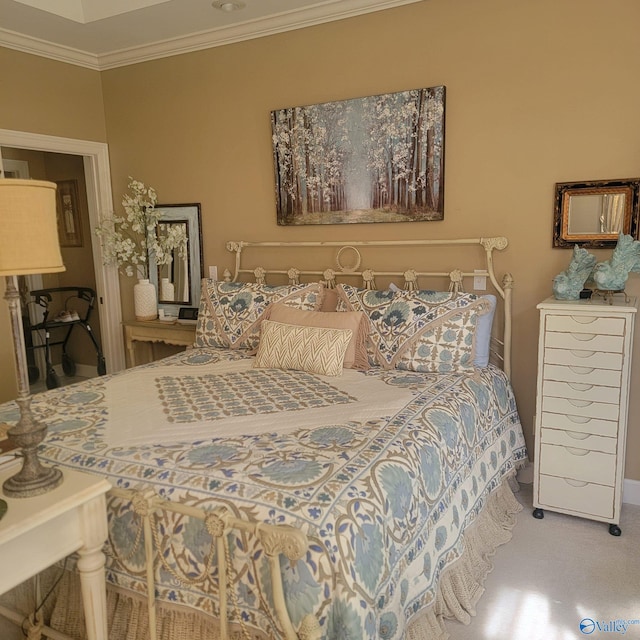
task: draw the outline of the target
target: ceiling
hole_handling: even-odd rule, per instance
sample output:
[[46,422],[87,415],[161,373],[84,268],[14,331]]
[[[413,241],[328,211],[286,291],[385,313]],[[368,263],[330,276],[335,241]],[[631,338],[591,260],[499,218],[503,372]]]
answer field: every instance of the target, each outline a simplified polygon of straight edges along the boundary
[[[425,0],[123,0],[0,0],[0,45],[26,52],[98,70],[102,70],[139,62],[217,46],[352,17]],[[226,5],[220,10],[212,5]],[[234,5],[239,5],[239,10],[232,10]]]

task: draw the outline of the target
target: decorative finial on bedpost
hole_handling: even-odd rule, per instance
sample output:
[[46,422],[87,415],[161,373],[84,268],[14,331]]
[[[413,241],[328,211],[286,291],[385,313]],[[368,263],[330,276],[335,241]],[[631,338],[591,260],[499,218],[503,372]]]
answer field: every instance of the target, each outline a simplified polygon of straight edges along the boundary
[[262,267],[258,267],[254,269],[254,275],[256,283],[260,285],[264,285],[265,284],[266,274],[266,270]]
[[362,277],[365,289],[372,290],[376,289],[375,278],[373,270],[367,269],[362,272]]
[[326,288],[331,289],[336,289],[336,272],[332,269],[326,269],[323,273],[324,280],[320,281],[325,285]]
[[296,268],[290,268],[287,272],[287,273],[289,280],[289,284],[292,285],[298,285],[300,282],[299,278],[300,274],[300,270]]
[[506,237],[498,237],[481,238],[480,241],[485,250],[489,252],[493,250],[501,250],[505,249],[508,245],[508,241]]
[[232,278],[231,276],[231,272],[227,269],[225,268],[223,272],[223,278],[226,283],[231,282]]
[[309,542],[305,534],[299,529],[286,525],[281,525],[277,526],[266,523],[256,523],[255,534],[259,539],[266,555],[272,557],[276,557],[280,554],[284,554],[291,562],[296,562],[304,557],[309,545]]
[[414,270],[406,270],[403,275],[405,280],[404,289],[408,291],[415,291],[417,288],[417,272]]

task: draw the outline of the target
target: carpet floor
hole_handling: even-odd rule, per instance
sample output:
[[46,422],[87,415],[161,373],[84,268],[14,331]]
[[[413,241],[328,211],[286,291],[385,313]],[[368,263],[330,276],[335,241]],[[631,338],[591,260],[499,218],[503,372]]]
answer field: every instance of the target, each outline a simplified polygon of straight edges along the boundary
[[[516,495],[525,508],[518,514],[512,540],[499,548],[493,559],[494,566],[485,583],[485,592],[478,603],[476,615],[468,626],[449,620],[447,626],[451,640],[578,640],[582,638],[600,639],[621,637],[640,640],[640,506],[624,505],[621,519],[622,537],[611,537],[605,524],[546,511],[543,521],[532,518],[532,485],[521,484],[521,490]],[[17,640],[22,637],[17,628],[0,619],[0,640]],[[637,624],[621,625],[629,620],[635,620]]]
[[498,549],[493,559],[495,566],[485,582],[485,592],[476,606],[476,615],[468,626],[452,620],[446,623],[451,640],[571,640],[583,638],[599,639],[620,637],[640,639],[640,506],[625,504],[622,510],[621,537],[610,536],[607,524],[546,511],[544,519],[538,521],[532,517],[532,485],[521,484],[521,491],[516,494],[524,509],[518,514],[511,541]]

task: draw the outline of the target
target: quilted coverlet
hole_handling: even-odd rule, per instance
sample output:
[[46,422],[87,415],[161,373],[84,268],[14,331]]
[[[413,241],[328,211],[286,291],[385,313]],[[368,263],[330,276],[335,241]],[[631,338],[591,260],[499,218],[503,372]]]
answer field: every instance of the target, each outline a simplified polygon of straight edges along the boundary
[[[468,373],[442,374],[373,369],[366,372],[346,370],[339,379],[290,371],[252,369],[252,357],[238,351],[195,349],[156,363],[34,396],[32,409],[50,427],[42,458],[63,467],[75,467],[106,476],[115,486],[152,489],[165,498],[203,508],[225,504],[234,515],[275,524],[284,523],[301,528],[312,541],[306,558],[294,565],[281,560],[287,604],[295,626],[308,612],[318,616],[325,639],[401,639],[412,616],[433,603],[440,574],[461,556],[463,530],[476,519],[491,492],[527,457],[512,389],[503,373],[493,366]],[[156,574],[158,599],[218,615],[216,576],[203,574],[212,544],[202,522],[182,515],[164,514],[159,519],[156,532],[165,550]],[[231,614],[242,618],[248,626],[276,635],[263,553],[240,532],[231,538],[240,607]],[[112,497],[109,506],[110,539],[107,563],[107,578],[114,586],[144,594],[144,568],[138,521],[130,505]],[[11,402],[0,407],[0,421],[15,422],[17,407]]]

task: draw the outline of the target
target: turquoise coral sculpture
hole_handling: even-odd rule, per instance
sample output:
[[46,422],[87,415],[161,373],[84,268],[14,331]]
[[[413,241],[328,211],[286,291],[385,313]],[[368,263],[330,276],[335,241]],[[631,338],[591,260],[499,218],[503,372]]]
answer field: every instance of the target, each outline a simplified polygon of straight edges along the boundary
[[574,300],[579,299],[579,295],[584,286],[584,284],[591,274],[596,262],[596,257],[577,245],[574,245],[574,249],[572,259],[567,270],[562,272],[555,277],[553,283],[553,290],[555,298],[561,300]]
[[632,236],[620,233],[617,244],[610,259],[606,261],[599,263],[594,267],[593,274],[593,279],[598,289],[605,291],[623,291],[630,272],[640,272],[640,242],[634,240]]

